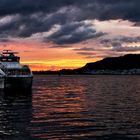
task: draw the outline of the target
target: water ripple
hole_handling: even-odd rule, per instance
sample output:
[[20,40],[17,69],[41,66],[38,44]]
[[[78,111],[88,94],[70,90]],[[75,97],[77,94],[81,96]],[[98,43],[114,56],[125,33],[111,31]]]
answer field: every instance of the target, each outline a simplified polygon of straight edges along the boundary
[[14,93],[10,91],[7,93],[1,93],[0,100],[0,135],[2,139],[37,139],[60,140],[87,139],[96,140],[119,140],[136,140],[140,139],[140,94],[140,80],[139,76],[109,76],[104,76],[35,76],[34,80],[33,91],[29,93],[25,92],[21,93],[21,91],[15,92]]

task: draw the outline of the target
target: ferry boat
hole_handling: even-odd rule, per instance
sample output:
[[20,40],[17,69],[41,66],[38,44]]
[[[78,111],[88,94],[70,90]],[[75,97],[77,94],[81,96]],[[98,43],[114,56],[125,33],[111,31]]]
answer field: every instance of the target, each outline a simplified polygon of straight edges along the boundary
[[0,55],[0,89],[14,88],[18,88],[18,89],[22,88],[27,89],[31,89],[32,85],[33,77],[32,71],[30,69],[27,65],[24,65],[20,64],[20,57],[16,55],[18,53],[10,50],[4,50]]

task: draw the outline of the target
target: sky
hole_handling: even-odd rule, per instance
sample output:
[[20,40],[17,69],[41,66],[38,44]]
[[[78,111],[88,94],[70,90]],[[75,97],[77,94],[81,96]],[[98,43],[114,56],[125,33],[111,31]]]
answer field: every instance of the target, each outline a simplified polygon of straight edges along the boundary
[[11,49],[18,52],[21,57],[21,62],[30,66],[32,70],[48,70],[71,69],[78,68],[83,66],[89,62],[94,62],[102,59],[106,57],[112,57],[121,56],[129,53],[140,53],[140,9],[139,11],[140,0],[0,0],[0,51],[7,49]]

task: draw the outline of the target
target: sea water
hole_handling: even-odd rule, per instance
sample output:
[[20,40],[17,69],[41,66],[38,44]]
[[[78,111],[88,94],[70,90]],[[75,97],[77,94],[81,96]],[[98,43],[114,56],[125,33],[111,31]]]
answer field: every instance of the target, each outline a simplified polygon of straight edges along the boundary
[[131,140],[136,140],[140,139],[140,76],[122,75],[104,75],[66,76],[45,76],[35,75],[34,78],[33,87],[32,91],[5,91],[0,93],[0,139],[5,140],[33,140],[39,139],[56,140],[89,140]]

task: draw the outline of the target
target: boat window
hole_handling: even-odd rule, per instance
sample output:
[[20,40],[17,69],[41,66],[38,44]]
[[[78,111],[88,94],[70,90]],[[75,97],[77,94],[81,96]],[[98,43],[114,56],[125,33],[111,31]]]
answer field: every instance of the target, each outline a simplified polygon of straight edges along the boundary
[[6,62],[19,62],[19,58],[1,58],[1,61]]

